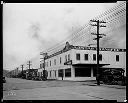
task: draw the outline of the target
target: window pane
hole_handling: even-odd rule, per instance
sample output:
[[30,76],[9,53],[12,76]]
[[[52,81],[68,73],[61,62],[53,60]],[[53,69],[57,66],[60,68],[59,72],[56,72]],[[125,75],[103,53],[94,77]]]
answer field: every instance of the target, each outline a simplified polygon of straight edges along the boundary
[[51,60],[50,62],[50,67],[51,65]]
[[80,60],[80,54],[76,54],[76,60]]
[[71,77],[71,68],[67,69],[65,69],[65,77]]
[[85,54],[85,60],[88,60],[88,54]]
[[116,61],[119,61],[119,55],[116,55]]
[[61,56],[60,58],[60,65],[61,63]]
[[96,54],[93,54],[93,60],[96,61]]
[[102,54],[99,54],[99,61],[102,61]]
[[56,59],[54,59],[54,65],[56,65]]
[[65,55],[65,63],[67,60],[67,55]]
[[59,69],[61,70],[58,70],[58,77],[62,77],[63,75],[63,69]]
[[91,68],[75,68],[75,77],[91,77]]
[[70,60],[70,54],[68,54],[68,60]]

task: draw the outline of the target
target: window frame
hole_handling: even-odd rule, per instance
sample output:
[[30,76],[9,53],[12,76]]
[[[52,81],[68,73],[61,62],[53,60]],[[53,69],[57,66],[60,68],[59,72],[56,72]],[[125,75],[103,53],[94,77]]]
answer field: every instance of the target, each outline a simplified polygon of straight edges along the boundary
[[60,56],[60,65],[62,61],[62,60]]
[[50,61],[50,67],[51,65],[51,59]]
[[96,61],[96,54],[93,54],[93,61]]
[[70,54],[68,54],[68,62],[70,59]]
[[87,61],[88,61],[88,54],[84,54],[84,60]]
[[76,60],[80,60],[80,53],[76,53]]
[[102,54],[99,54],[99,61],[102,61]]
[[54,59],[54,65],[56,65],[56,59]]
[[116,62],[119,62],[119,55],[116,55]]
[[65,77],[71,77],[71,68],[67,68],[66,70],[65,68]]

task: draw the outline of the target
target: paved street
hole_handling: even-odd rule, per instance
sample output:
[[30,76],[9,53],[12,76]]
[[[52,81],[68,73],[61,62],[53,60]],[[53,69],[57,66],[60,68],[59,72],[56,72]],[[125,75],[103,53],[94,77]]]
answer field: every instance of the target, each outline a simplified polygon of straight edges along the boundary
[[8,82],[3,84],[3,99],[6,100],[116,100],[120,102],[122,102],[125,100],[126,94],[126,87],[124,86],[115,86],[105,85],[101,84],[100,86],[95,85],[96,81],[89,82],[82,82],[64,81],[34,81],[21,79],[13,78],[6,78],[7,81]]

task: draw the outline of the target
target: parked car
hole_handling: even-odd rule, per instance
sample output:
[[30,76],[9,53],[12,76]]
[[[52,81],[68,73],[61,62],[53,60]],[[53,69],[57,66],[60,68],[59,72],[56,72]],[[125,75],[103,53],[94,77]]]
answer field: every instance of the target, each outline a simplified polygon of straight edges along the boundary
[[121,82],[122,80],[122,84],[126,83],[125,82],[124,79],[125,81],[124,74],[124,70],[122,69],[107,69],[102,72],[102,77],[101,77],[103,82],[109,84],[118,84],[120,80]]
[[3,77],[3,83],[6,83],[5,77]]

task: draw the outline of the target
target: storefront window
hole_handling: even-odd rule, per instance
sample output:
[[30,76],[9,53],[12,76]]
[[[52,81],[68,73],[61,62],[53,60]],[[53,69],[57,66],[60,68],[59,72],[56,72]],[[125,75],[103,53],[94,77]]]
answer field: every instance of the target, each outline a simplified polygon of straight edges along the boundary
[[69,69],[65,69],[65,77],[71,77],[71,68],[67,68]]
[[54,71],[55,73],[55,78],[56,76],[56,70]]
[[58,77],[62,77],[63,75],[63,69],[59,69],[61,70],[58,70]]
[[87,67],[89,68],[75,68],[75,77],[91,77],[91,68]]

